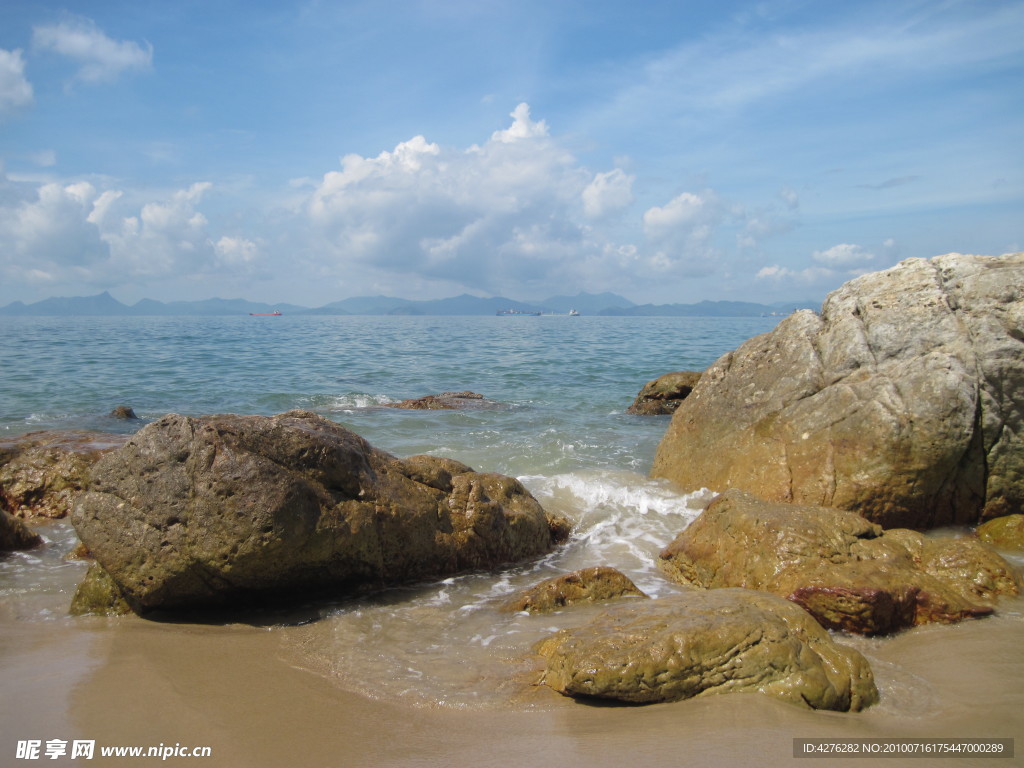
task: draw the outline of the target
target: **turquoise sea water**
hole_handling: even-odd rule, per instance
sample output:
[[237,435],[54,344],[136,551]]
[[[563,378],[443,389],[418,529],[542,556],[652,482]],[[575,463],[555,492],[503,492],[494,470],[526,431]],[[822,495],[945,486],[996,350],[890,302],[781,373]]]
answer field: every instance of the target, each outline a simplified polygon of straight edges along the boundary
[[[271,414],[297,408],[315,411],[359,433],[377,447],[399,456],[428,453],[456,458],[479,470],[517,476],[548,510],[567,516],[575,526],[570,542],[543,559],[499,572],[468,574],[440,582],[392,590],[372,598],[321,606],[322,621],[282,630],[291,663],[365,694],[454,707],[505,705],[510,695],[505,688],[534,643],[552,630],[587,617],[587,609],[541,619],[496,610],[511,594],[556,574],[597,565],[617,566],[653,597],[677,589],[656,571],[656,555],[698,513],[700,496],[688,496],[646,476],[669,418],[626,415],[625,410],[645,381],[672,370],[702,369],[749,337],[773,328],[776,319],[542,317],[242,317],[204,318],[42,318],[1,320],[0,438],[35,430],[81,428],[125,432],[172,411],[192,415],[229,412]],[[0,601],[17,620],[70,622],[65,609],[85,565],[61,560],[76,540],[67,521],[40,528],[48,544],[43,548],[0,559]],[[408,411],[381,407],[383,403],[444,391],[480,392],[497,406],[461,411]],[[131,406],[142,421],[119,421],[106,415],[119,404]]]
[[[271,414],[297,408],[312,410],[340,422],[391,453],[445,452],[478,468],[515,474],[543,474],[581,466],[645,471],[664,426],[664,419],[626,416],[623,412],[644,382],[670,370],[701,369],[746,339],[773,327],[775,318],[453,317],[240,317],[108,318],[0,318],[0,436],[42,429],[87,428],[111,431],[133,431],[139,425],[105,417],[115,405],[129,404],[144,421],[172,412],[192,415],[229,412]],[[445,391],[472,390],[508,407],[502,409],[454,413],[405,412],[372,407],[387,402]]]

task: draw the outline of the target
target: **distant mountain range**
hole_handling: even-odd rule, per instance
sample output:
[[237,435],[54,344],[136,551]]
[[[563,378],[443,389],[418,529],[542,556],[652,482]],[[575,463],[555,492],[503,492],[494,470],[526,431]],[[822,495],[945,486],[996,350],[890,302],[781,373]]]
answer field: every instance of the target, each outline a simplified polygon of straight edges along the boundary
[[123,304],[106,292],[94,296],[82,297],[50,298],[30,304],[17,301],[0,308],[0,316],[204,316],[278,312],[289,315],[491,315],[508,310],[525,313],[566,314],[573,309],[583,315],[629,316],[755,316],[787,313],[798,308],[819,308],[819,303],[809,302],[762,304],[747,302],[705,301],[695,304],[638,305],[614,293],[580,293],[575,296],[554,296],[539,302],[522,302],[502,297],[484,298],[464,294],[453,298],[430,300],[411,300],[384,296],[348,298],[316,308],[281,303],[269,304],[237,299],[214,298],[200,301],[178,301],[166,303],[145,298],[133,305]]

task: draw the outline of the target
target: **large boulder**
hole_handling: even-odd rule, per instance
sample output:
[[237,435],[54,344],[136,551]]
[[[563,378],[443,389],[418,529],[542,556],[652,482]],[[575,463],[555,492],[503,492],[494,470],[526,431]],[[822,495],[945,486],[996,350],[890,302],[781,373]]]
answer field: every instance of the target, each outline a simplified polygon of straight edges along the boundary
[[547,552],[569,529],[564,519],[549,516],[515,478],[476,472],[455,461],[424,456],[403,461],[373,447],[355,433],[312,413],[295,411],[273,417],[227,415],[192,418],[171,414],[141,429],[122,449],[101,459],[91,472],[89,490],[80,497],[71,518],[80,538],[135,612],[224,604],[260,604],[270,599],[326,591],[334,595],[524,560]]
[[686,490],[739,488],[766,499],[851,509],[886,527],[926,528],[964,524],[1024,510],[1024,252],[995,258],[951,254],[930,259],[910,259],[890,269],[856,278],[828,296],[819,315],[804,309],[783,320],[772,332],[753,338],[712,365],[675,414],[655,457],[652,476],[668,478]]
[[832,508],[763,502],[743,492],[730,491],[717,497],[660,555],[661,568],[677,582],[710,589],[736,587],[767,591],[802,605],[825,627],[871,635],[888,633],[911,626],[933,622],[948,623],[992,614],[998,596],[1019,594],[1020,577],[1010,564],[975,538],[931,538],[907,529],[886,530],[854,513]]
[[503,610],[511,612],[548,613],[580,603],[600,602],[628,596],[644,598],[648,597],[629,578],[616,569],[608,566],[597,566],[576,571],[546,580],[506,601]]
[[665,374],[645,384],[627,410],[627,413],[639,415],[662,415],[674,413],[680,404],[692,391],[701,378],[701,372],[679,371]]
[[36,432],[0,442],[0,508],[18,517],[38,517],[63,518],[69,513],[77,495],[84,489],[88,472],[101,456],[122,446],[129,438],[124,435],[74,430]]
[[618,604],[582,628],[564,629],[538,644],[537,651],[547,660],[543,681],[558,692],[575,697],[594,697],[632,703],[663,702],[719,693],[757,691],[808,708],[856,712],[877,701],[878,695],[869,665],[858,651],[838,644],[799,606],[769,594],[738,589],[695,591],[651,601]]

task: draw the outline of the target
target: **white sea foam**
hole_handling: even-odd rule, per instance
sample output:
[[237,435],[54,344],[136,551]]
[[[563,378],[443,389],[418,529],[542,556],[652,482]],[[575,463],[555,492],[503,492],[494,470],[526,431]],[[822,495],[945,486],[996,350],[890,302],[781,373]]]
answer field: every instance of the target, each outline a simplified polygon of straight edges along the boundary
[[574,523],[571,540],[544,557],[497,573],[475,573],[448,578],[431,585],[393,591],[343,608],[309,631],[319,638],[305,646],[318,649],[311,666],[371,696],[397,696],[421,705],[463,707],[507,704],[509,680],[526,674],[532,646],[552,631],[577,624],[602,609],[598,606],[582,606],[544,617],[498,610],[512,595],[554,576],[596,565],[616,566],[652,598],[677,590],[656,568],[657,554],[698,515],[708,493],[680,494],[665,483],[626,471],[604,472],[591,470],[547,476],[525,476],[520,479],[548,511],[564,515]]
[[397,401],[393,398],[384,394],[362,393],[346,393],[325,397],[316,404],[317,409],[327,412],[349,412],[371,408],[380,407]]
[[711,494],[704,490],[689,494],[681,494],[665,482],[625,471],[603,472],[593,470],[545,477],[520,478],[546,509],[563,514],[574,522],[572,538],[567,546],[557,554],[565,571],[596,565],[611,565],[626,573],[647,593],[656,594],[664,590],[665,581],[656,567],[658,553],[699,514]]
[[650,514],[680,516],[691,519],[698,514],[706,502],[709,492],[705,489],[689,494],[680,494],[665,481],[652,479],[634,473],[622,471],[585,471],[547,477],[537,476],[518,478],[540,499],[546,497],[555,498],[568,495],[574,497],[575,505],[584,510],[609,509],[616,508],[625,513],[645,515]]

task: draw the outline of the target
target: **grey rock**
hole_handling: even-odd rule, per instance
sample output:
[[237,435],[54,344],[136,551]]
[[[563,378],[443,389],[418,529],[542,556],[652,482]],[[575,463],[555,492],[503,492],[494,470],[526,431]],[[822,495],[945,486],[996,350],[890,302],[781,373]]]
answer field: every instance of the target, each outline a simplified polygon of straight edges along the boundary
[[655,458],[652,475],[672,479],[685,490],[738,488],[767,499],[850,509],[886,527],[926,528],[969,523],[1022,511],[1024,500],[1024,252],[995,258],[950,254],[929,260],[912,258],[890,269],[858,277],[828,296],[820,316],[804,309],[783,320],[774,331],[754,338],[713,364],[675,414]]

